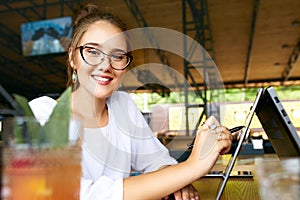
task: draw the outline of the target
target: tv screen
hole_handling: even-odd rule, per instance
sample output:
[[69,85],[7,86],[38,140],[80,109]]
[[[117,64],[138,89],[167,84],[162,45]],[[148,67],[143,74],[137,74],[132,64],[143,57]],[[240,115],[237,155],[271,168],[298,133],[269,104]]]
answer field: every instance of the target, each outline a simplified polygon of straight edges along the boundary
[[20,28],[21,33],[22,45],[22,54],[25,56],[30,56],[41,55],[66,52],[70,42],[72,34],[72,18],[68,16],[69,17],[64,17],[52,19],[33,22],[29,22],[21,24],[21,30]]

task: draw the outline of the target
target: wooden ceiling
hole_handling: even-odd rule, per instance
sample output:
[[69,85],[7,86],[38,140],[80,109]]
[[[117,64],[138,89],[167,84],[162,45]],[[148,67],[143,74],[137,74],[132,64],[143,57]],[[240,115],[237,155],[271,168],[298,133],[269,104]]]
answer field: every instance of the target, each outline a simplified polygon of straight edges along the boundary
[[[207,19],[205,28],[208,45],[202,44],[214,61],[222,79],[224,86],[228,88],[245,87],[255,87],[273,85],[300,85],[300,64],[299,60],[300,46],[300,0],[229,0],[225,1],[219,0],[207,0]],[[22,57],[21,48],[20,27],[21,23],[65,16],[72,16],[80,3],[91,2],[106,8],[117,14],[123,19],[130,29],[139,28],[143,22],[150,27],[156,27],[163,28],[184,33],[186,24],[183,20],[183,5],[187,6],[185,12],[188,20],[194,19],[191,4],[184,3],[180,0],[106,0],[99,1],[26,0],[9,0],[0,2],[0,61],[1,85],[10,93],[18,93],[29,98],[51,93],[52,95],[59,94],[65,87],[66,80],[65,55],[51,55],[36,57]],[[155,51],[138,50],[134,54],[134,61],[133,66],[140,66],[146,63],[159,63],[161,60]],[[164,54],[171,68],[178,71],[182,77],[184,67],[182,57],[166,51]],[[128,88],[140,87],[142,83],[137,83],[144,77],[136,78],[132,72],[124,81],[123,86]],[[158,82],[168,85],[165,81],[172,78],[167,78],[168,74],[159,72],[154,64],[151,70]],[[139,12],[128,6],[128,2],[137,6]],[[204,83],[201,77],[195,80],[200,84]],[[172,41],[176,45],[181,45],[182,41]],[[197,9],[197,3],[206,1],[193,1]],[[186,32],[188,36],[194,37],[193,33]]]

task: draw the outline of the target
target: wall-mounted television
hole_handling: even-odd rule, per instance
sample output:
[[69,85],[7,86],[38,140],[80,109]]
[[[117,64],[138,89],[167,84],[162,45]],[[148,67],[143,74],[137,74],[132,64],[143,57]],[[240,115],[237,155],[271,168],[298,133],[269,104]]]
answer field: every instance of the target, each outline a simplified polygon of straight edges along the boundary
[[66,17],[56,18],[52,19],[30,22],[22,23],[20,29],[21,33],[22,45],[22,54],[25,56],[32,56],[49,54],[60,53],[66,52],[70,42],[72,34],[72,18],[68,16]]

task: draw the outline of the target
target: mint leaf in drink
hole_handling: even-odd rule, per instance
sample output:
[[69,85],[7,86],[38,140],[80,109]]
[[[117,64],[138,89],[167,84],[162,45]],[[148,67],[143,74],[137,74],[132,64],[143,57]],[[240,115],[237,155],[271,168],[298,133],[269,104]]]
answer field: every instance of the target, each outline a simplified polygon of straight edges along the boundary
[[25,116],[28,117],[34,117],[34,115],[28,103],[28,99],[20,95],[16,94],[13,95],[16,101],[23,111]]
[[39,123],[33,120],[28,120],[30,119],[34,119],[34,115],[28,103],[28,99],[22,96],[15,94],[14,93],[14,98],[21,108],[23,110],[24,116],[20,117],[20,116],[15,117],[14,126],[15,134],[14,132],[16,142],[19,143],[26,143],[30,144],[35,143],[39,141],[39,135],[40,127]]

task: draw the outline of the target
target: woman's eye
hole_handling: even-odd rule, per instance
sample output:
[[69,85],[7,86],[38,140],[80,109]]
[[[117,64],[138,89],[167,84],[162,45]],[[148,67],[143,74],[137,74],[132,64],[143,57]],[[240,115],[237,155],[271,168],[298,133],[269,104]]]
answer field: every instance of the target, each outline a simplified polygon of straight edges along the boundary
[[87,49],[87,53],[88,51],[89,55],[94,56],[99,56],[100,55],[100,51],[99,51],[95,49]]
[[111,54],[111,58],[115,60],[122,60],[125,56],[126,55],[120,54]]

